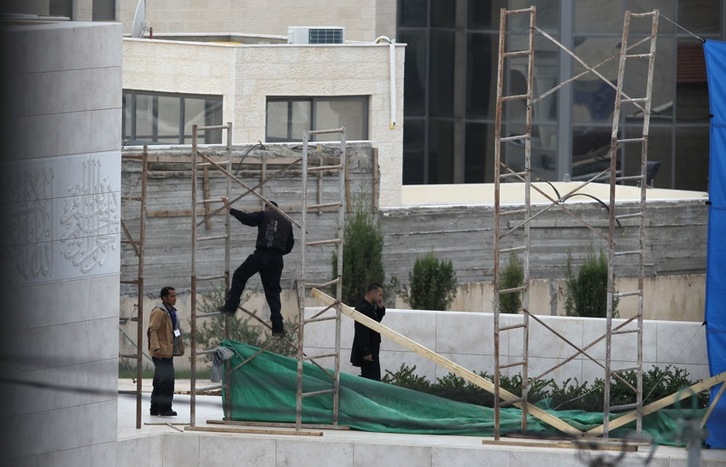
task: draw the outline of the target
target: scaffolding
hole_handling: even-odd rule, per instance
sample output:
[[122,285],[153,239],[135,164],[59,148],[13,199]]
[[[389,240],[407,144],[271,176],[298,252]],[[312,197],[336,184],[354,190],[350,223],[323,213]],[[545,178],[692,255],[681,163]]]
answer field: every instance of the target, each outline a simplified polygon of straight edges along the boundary
[[[296,332],[298,337],[296,352],[298,357],[296,428],[298,432],[302,429],[303,401],[306,397],[327,393],[333,397],[334,409],[331,415],[331,427],[338,425],[340,357],[340,313],[330,306],[310,317],[306,316],[305,298],[307,289],[314,287],[336,287],[341,294],[343,233],[349,187],[347,177],[345,128],[304,132],[302,156],[272,174],[268,174],[267,160],[263,158],[260,170],[260,182],[251,187],[236,176],[244,159],[255,146],[265,147],[260,143],[249,149],[236,164],[236,170],[232,171],[231,150],[231,122],[224,126],[193,127],[192,156],[192,206],[191,315],[191,377],[190,428],[196,429],[196,395],[225,388],[230,374],[248,364],[255,356],[232,368],[226,365],[222,384],[197,388],[198,373],[195,360],[200,356],[212,354],[216,349],[199,349],[196,340],[199,320],[219,316],[220,312],[198,313],[198,298],[200,286],[203,282],[224,280],[225,292],[230,288],[230,258],[231,252],[229,215],[225,217],[225,232],[218,234],[200,235],[198,231],[203,225],[205,229],[213,229],[215,223],[210,221],[210,217],[221,213],[224,208],[210,209],[210,205],[222,200],[211,195],[208,171],[214,170],[221,173],[226,180],[225,193],[231,204],[250,194],[255,196],[260,200],[263,207],[267,206],[279,212],[300,229],[301,272],[296,284],[298,304],[298,324],[289,332]],[[302,164],[302,222],[298,222],[268,200],[262,193],[267,182],[298,164]],[[311,284],[306,282],[305,275],[306,258],[308,249],[328,245],[335,247],[339,262],[338,277],[324,284]],[[327,354],[309,356],[304,353],[304,330],[306,325],[335,319],[335,351]],[[224,241],[224,274],[218,275],[200,276],[198,270],[199,252],[204,246]],[[336,162],[328,165],[321,156],[318,165],[310,164],[309,141],[317,135],[331,135],[338,135],[340,142]],[[217,160],[200,152],[197,144],[199,131],[227,129],[226,160]],[[313,212],[321,213],[332,210],[336,212],[335,233],[329,238],[309,239],[306,227],[308,213]],[[305,392],[303,385],[304,361],[309,361],[328,373],[331,378],[331,387],[325,391]],[[317,177],[317,199],[311,203],[309,198],[310,192],[309,173]],[[324,179],[334,179],[338,184],[326,193],[333,193],[335,200],[325,200]],[[319,361],[328,358],[334,358],[333,372],[326,370]],[[266,322],[241,305],[240,310],[267,327]],[[230,391],[226,391],[227,396],[224,403],[225,419],[229,421]],[[232,183],[244,191],[232,199],[230,192]],[[225,315],[225,337],[229,338],[229,317]],[[199,196],[197,187],[201,176],[203,183],[203,196]],[[198,221],[198,209],[200,205],[204,206],[204,218]]]
[[[148,177],[148,150],[146,144],[141,155],[124,155],[121,160],[140,163],[139,179],[136,185],[138,192],[121,197],[126,207],[131,203],[138,203],[138,229],[135,236],[122,218],[121,227],[125,237],[121,242],[132,246],[137,260],[137,273],[135,279],[120,282],[136,288],[137,300],[134,305],[135,313],[127,317],[119,317],[121,343],[118,348],[123,348],[124,343],[129,342],[137,351],[132,354],[119,353],[120,362],[126,367],[131,374],[135,373],[134,382],[136,386],[135,392],[136,402],[136,428],[141,429],[142,411],[143,337],[143,323],[144,317],[143,308],[144,286],[144,246],[146,234],[146,196]],[[130,323],[136,323],[136,342],[127,333]],[[129,359],[135,361],[135,372],[128,363]]]
[[[638,433],[642,428],[643,404],[642,386],[643,356],[643,292],[645,217],[647,178],[647,155],[652,86],[658,18],[658,11],[636,14],[626,11],[620,53],[592,67],[551,36],[536,26],[536,8],[525,9],[500,11],[500,29],[495,134],[495,225],[493,278],[494,296],[495,394],[495,438],[499,440],[500,402],[499,374],[501,370],[516,366],[522,366],[522,429],[526,430],[527,389],[536,381],[580,355],[602,367],[605,373],[604,424],[588,433],[608,436],[611,411],[634,408]],[[533,219],[554,206],[562,209],[587,227],[608,246],[608,279],[606,334],[580,348],[529,313],[528,304],[531,281],[529,258],[530,236],[529,226]],[[537,102],[588,73],[594,74],[616,90],[610,150],[610,166],[562,196],[557,193],[556,198],[532,183],[531,148],[533,109]],[[533,95],[534,35],[539,34],[557,46],[584,67],[584,71],[538,96]],[[530,320],[537,321],[576,351],[573,355],[537,376],[530,377],[528,344]],[[602,233],[567,207],[564,202],[590,183],[608,175],[610,185],[609,219],[607,235]],[[626,62],[631,60],[647,61],[647,71],[644,96],[632,97],[623,92]],[[637,364],[634,368],[613,368],[613,336],[636,336]],[[501,281],[502,254],[523,254],[524,281],[520,287],[503,288]],[[618,258],[631,258],[636,256],[638,264],[638,286],[635,291],[616,292],[616,268],[622,265]],[[524,94],[506,95],[505,70],[512,61],[526,59],[527,90]],[[635,212],[620,214],[615,198],[616,186],[627,181],[635,181],[640,187],[640,199]],[[499,350],[501,333],[522,329],[522,356],[518,361],[502,363]],[[617,167],[618,153],[627,144],[640,144],[640,175],[623,176]],[[624,138],[619,134],[622,105],[631,106],[643,115],[642,134],[635,138]],[[503,137],[505,110],[510,102],[525,102],[525,119],[523,132]],[[506,181],[521,182],[524,187],[524,207],[520,209],[503,208],[500,195],[501,183]],[[515,15],[526,15],[529,24],[526,48],[517,49],[509,44],[508,20]],[[638,247],[634,249],[620,248],[616,239],[616,228],[622,226],[621,219],[638,218]],[[500,300],[503,294],[521,293],[522,301],[521,314],[505,325],[501,323]],[[636,316],[613,328],[613,316],[616,301],[622,297],[636,297],[638,301]],[[610,390],[613,377],[630,388],[636,393],[636,403],[626,406],[611,405]],[[524,167],[518,170],[509,166],[502,154],[503,145],[514,142],[524,146]],[[630,44],[630,23],[633,18],[651,19],[650,34]],[[612,84],[596,68],[619,57],[617,84]],[[606,357],[604,365],[586,352],[604,339],[606,343]],[[530,203],[533,189],[551,203],[534,212]],[[637,381],[636,385],[629,384],[621,373],[634,370]]]
[[[302,174],[302,196],[301,269],[297,289],[299,307],[297,384],[296,395],[296,420],[295,427],[298,431],[302,428],[303,406],[303,398],[329,393],[333,399],[331,423],[334,427],[338,425],[339,417],[340,351],[341,327],[341,314],[339,308],[332,306],[327,306],[310,317],[306,317],[306,297],[308,288],[321,288],[334,287],[336,291],[336,301],[342,303],[343,240],[345,227],[345,212],[347,204],[346,161],[346,143],[345,128],[314,131],[305,130],[303,137]],[[306,283],[306,265],[307,249],[319,246],[334,245],[337,261],[337,276],[330,281],[320,284]],[[334,320],[335,335],[333,352],[310,356],[304,354],[304,326]],[[339,136],[339,161],[331,165],[324,165],[322,158],[317,166],[309,166],[309,144],[312,136],[330,134]],[[320,214],[324,208],[337,210],[337,222],[335,236],[314,240],[308,240],[307,223],[308,212],[316,211]],[[304,376],[304,363],[307,359],[326,373],[331,379],[331,387],[323,390],[306,392],[303,386]],[[324,199],[323,178],[324,173],[337,174],[337,190],[331,191],[335,199],[329,200]],[[317,174],[317,200],[313,203],[308,202],[309,176],[311,172]],[[333,369],[332,373],[317,361],[333,358]]]

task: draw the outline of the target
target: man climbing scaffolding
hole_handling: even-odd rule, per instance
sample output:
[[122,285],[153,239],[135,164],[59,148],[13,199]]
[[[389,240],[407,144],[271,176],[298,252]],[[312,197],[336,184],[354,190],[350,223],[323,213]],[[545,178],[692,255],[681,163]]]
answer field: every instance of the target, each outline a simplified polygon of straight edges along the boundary
[[[234,272],[230,289],[226,296],[224,305],[219,308],[220,312],[230,315],[234,315],[240,303],[241,296],[248,281],[255,273],[259,273],[271,315],[272,335],[278,337],[286,336],[282,317],[280,296],[281,290],[280,281],[284,265],[282,257],[290,252],[294,245],[293,231],[291,222],[284,216],[268,205],[265,210],[248,213],[232,208],[227,197],[221,197],[224,205],[231,215],[245,225],[259,228],[256,243],[256,249]],[[270,201],[276,208],[277,203]]]

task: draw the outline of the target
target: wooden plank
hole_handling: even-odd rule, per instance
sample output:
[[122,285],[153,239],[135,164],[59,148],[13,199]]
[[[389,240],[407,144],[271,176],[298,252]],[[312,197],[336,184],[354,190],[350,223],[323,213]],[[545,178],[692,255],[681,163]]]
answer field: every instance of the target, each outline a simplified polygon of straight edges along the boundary
[[[702,381],[687,388],[669,396],[667,396],[643,407],[643,416],[650,414],[700,392],[722,382],[726,381],[726,371]],[[637,409],[623,415],[609,422],[608,430],[610,431],[623,426],[637,419]],[[604,424],[587,431],[587,435],[601,435],[604,431]]]
[[[494,384],[490,381],[432,351],[420,344],[385,326],[369,318],[341,302],[339,307],[342,313],[369,328],[383,335],[402,346],[410,349],[416,353],[453,373],[493,394],[494,394]],[[526,403],[528,413],[540,420],[563,432],[580,437],[583,433],[562,420],[531,404]],[[335,306],[335,299],[313,287],[310,294],[327,306]],[[505,390],[500,388],[500,397],[507,402],[511,402],[518,407],[522,408],[524,404],[520,402],[513,402],[520,398]]]
[[323,432],[284,430],[257,429],[251,428],[247,429],[243,428],[209,427],[192,426],[186,426],[185,431],[215,432],[230,433],[262,434],[269,435],[279,435],[302,436],[323,436]]
[[503,438],[499,440],[487,439],[482,440],[482,445],[489,445],[525,447],[550,448],[585,449],[590,450],[604,450],[626,452],[633,452],[638,451],[638,445],[627,441],[623,442],[595,440],[556,440],[544,439],[536,440],[532,439],[528,440],[522,439],[505,439]]

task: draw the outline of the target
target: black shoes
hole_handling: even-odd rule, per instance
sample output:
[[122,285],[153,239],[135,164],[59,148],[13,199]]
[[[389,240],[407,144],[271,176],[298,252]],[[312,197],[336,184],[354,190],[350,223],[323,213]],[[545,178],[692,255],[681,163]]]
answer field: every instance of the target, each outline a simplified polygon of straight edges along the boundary
[[170,410],[162,411],[150,411],[150,415],[153,416],[177,416],[177,412],[173,410],[169,409]]
[[272,336],[275,337],[281,337],[279,338],[285,337],[287,333],[285,329],[281,329],[283,330],[273,330],[272,332]]
[[225,315],[231,316],[235,316],[236,315],[236,311],[230,310],[224,307],[225,306],[222,306],[218,307],[217,310],[215,310]]

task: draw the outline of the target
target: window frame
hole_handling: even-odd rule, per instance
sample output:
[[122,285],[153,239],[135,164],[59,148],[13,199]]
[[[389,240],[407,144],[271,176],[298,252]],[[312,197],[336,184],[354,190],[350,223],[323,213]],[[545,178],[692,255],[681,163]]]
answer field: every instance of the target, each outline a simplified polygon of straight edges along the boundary
[[[127,89],[123,89],[122,106],[123,117],[122,122],[122,137],[125,145],[155,145],[188,144],[185,139],[193,137],[185,133],[186,119],[186,99],[192,99],[204,101],[204,112],[205,126],[222,125],[224,100],[222,95],[206,95],[179,93],[172,93]],[[175,142],[159,141],[159,97],[178,99],[177,139]],[[139,139],[137,129],[137,99],[141,96],[152,99],[151,112],[151,133],[150,138]],[[212,130],[200,134],[200,144],[222,144],[222,136],[220,131]],[[221,106],[219,112],[212,111],[217,105]],[[218,114],[218,121],[209,121]],[[126,102],[129,97],[131,102]]]
[[[265,141],[270,142],[302,142],[302,135],[298,138],[294,137],[292,129],[293,121],[291,118],[292,104],[296,102],[304,102],[310,104],[310,112],[308,116],[309,131],[328,129],[330,128],[315,128],[315,124],[317,117],[317,104],[323,102],[338,101],[357,102],[361,103],[363,108],[361,119],[361,128],[362,138],[356,138],[355,140],[367,141],[370,137],[369,119],[370,107],[370,95],[348,95],[346,96],[267,96],[265,110]],[[269,107],[270,103],[282,103],[287,102],[287,113],[286,138],[275,137],[271,137],[269,133]],[[316,135],[312,135],[309,141],[317,141]]]

